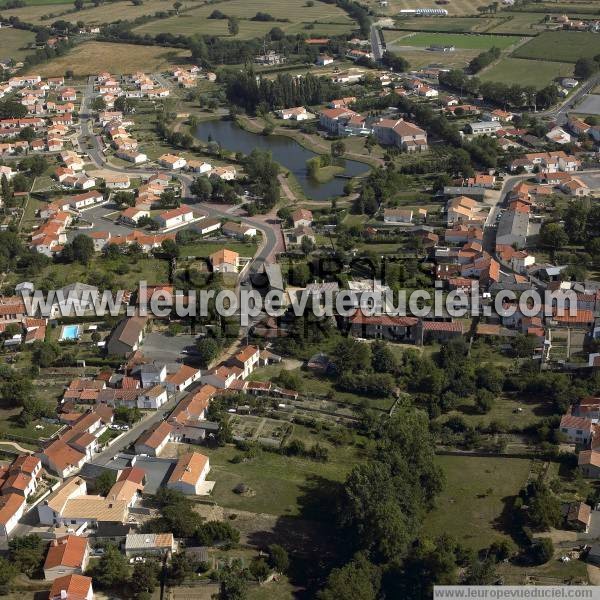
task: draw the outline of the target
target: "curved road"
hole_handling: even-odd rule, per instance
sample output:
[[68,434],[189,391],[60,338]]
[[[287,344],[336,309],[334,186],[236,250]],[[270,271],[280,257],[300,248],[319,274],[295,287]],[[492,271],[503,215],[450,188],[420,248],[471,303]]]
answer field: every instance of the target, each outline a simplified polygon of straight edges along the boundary
[[[178,179],[182,185],[182,199],[191,198],[189,189],[194,177],[190,175],[172,171],[159,167],[148,170],[140,170],[114,166],[108,162],[100,149],[98,141],[92,130],[90,110],[90,101],[93,95],[93,80],[91,77],[83,93],[80,116],[80,132],[78,139],[80,149],[86,152],[95,166],[101,169],[125,174],[131,177],[149,176],[157,172],[164,172]],[[275,255],[278,250],[283,250],[280,246],[280,240],[279,225],[267,219],[262,220],[245,217],[238,217],[242,222],[255,228],[263,234],[262,244],[254,257],[250,272],[258,272],[264,263],[270,263],[275,261]],[[231,217],[231,213],[219,209],[208,203],[194,204],[199,207],[211,217]],[[91,147],[87,147],[86,137],[91,141]]]

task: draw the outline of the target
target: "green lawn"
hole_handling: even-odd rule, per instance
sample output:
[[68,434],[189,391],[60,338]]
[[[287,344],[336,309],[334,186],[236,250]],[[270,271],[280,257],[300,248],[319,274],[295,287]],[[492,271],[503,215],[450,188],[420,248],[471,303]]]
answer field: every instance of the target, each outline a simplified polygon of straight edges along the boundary
[[487,31],[490,33],[501,33],[524,34],[531,35],[537,33],[543,26],[543,20],[544,16],[538,13],[519,13],[521,12],[510,13],[503,11],[500,14],[501,19],[498,19],[498,24],[492,27]]
[[34,33],[26,30],[2,27],[0,30],[0,45],[3,57],[10,57],[16,61],[20,61],[28,54],[33,53],[33,50],[27,49],[27,46],[34,41],[35,37]]
[[425,518],[424,531],[433,537],[443,532],[451,535],[473,549],[480,549],[488,546],[493,540],[507,536],[511,525],[510,514],[503,516],[503,511],[510,508],[510,501],[527,481],[531,461],[522,459],[439,456],[435,460],[442,469],[446,478],[444,489],[436,499],[436,508]]
[[[3,433],[11,434],[17,436],[22,436],[31,440],[36,440],[40,438],[45,438],[49,437],[59,429],[61,425],[46,423],[39,420],[31,421],[27,426],[21,426],[17,421],[17,417],[21,411],[20,407],[13,409],[0,409],[0,441],[4,439]],[[39,424],[43,429],[36,428]],[[4,447],[0,444],[0,448]],[[29,444],[22,444],[26,446]]]
[[573,64],[566,62],[562,63],[554,62],[535,61],[519,58],[507,58],[502,59],[478,75],[481,80],[510,84],[532,85],[540,89],[548,85],[558,77],[571,77],[573,74]]
[[419,47],[428,47],[432,45],[451,45],[461,49],[468,49],[485,50],[495,47],[505,49],[518,42],[520,38],[516,36],[503,36],[447,33],[417,33],[395,40],[396,45]]
[[560,62],[575,62],[580,58],[591,58],[600,53],[600,37],[597,33],[587,32],[558,31],[554,32],[545,32],[518,48],[512,55],[519,58],[527,58]]
[[[302,496],[308,492],[308,487],[315,478],[331,481],[342,481],[359,458],[356,448],[336,448],[312,435],[313,443],[319,442],[329,448],[329,462],[322,463],[306,459],[286,457],[278,454],[262,451],[252,460],[235,464],[230,461],[241,452],[231,446],[215,449],[203,448],[202,452],[209,456],[211,469],[207,479],[216,482],[211,497],[219,504],[226,507],[270,514],[294,516],[300,514]],[[232,490],[240,483],[245,483],[257,493],[253,496],[241,496]]]

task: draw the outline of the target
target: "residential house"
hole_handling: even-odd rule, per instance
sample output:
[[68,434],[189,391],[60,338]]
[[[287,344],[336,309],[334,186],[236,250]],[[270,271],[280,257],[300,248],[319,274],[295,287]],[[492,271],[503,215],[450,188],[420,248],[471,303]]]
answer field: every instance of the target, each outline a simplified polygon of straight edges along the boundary
[[92,578],[86,576],[75,574],[71,574],[55,579],[49,594],[49,600],[94,600],[94,595],[92,585]]
[[413,209],[384,208],[384,223],[389,224],[408,224],[412,223],[413,215]]
[[172,170],[176,170],[184,168],[186,166],[187,162],[185,158],[170,154],[163,154],[158,160],[159,164],[160,164],[164,167]]
[[153,556],[168,557],[176,550],[176,545],[174,537],[172,533],[137,533],[133,534],[127,534],[125,542],[125,556]]
[[109,355],[118,355],[125,356],[137,350],[143,338],[147,321],[147,317],[134,316],[136,317],[128,317],[121,320],[111,335],[106,346]]
[[6,539],[14,529],[23,515],[26,504],[25,498],[23,495],[12,493],[0,496],[0,539],[2,538]]
[[188,223],[194,219],[194,213],[190,207],[182,204],[182,205],[174,209],[165,211],[156,216],[155,219],[162,229],[171,229]]
[[43,567],[45,580],[53,580],[66,575],[79,574],[83,574],[87,567],[89,560],[89,547],[87,538],[74,535],[68,535],[63,537],[51,540]]
[[224,248],[210,255],[209,260],[214,272],[222,272],[237,273],[240,265],[240,258],[238,253]]
[[240,367],[242,371],[241,379],[245,379],[253,372],[254,368],[258,366],[260,358],[260,350],[253,346],[247,346],[236,354],[230,361],[232,365]]
[[134,447],[136,454],[145,454],[149,456],[159,456],[166,445],[171,439],[171,435],[173,431],[173,426],[164,421],[160,421],[158,424],[144,432],[135,442]]
[[191,452],[181,456],[178,460],[172,473],[167,482],[167,488],[179,491],[187,495],[200,495],[202,484],[205,480],[210,469],[209,458],[199,453]]

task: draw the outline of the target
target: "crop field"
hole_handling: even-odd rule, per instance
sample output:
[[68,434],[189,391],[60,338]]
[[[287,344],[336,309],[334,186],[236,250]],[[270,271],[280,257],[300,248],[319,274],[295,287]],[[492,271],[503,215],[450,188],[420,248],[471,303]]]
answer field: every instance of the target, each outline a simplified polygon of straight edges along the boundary
[[176,64],[189,55],[188,51],[180,49],[174,49],[126,44],[97,42],[89,42],[80,45],[67,54],[43,64],[37,65],[31,70],[43,77],[64,75],[67,69],[73,70],[75,77],[83,77],[104,70],[117,74],[131,73],[137,70],[150,71],[158,71],[166,69],[170,64]]
[[[308,7],[304,3],[292,0],[283,0],[279,2],[272,0],[234,0],[214,5],[206,5],[177,16],[145,24],[135,29],[135,33],[146,34],[168,33],[185,35],[198,34],[208,34],[222,36],[229,36],[227,19],[209,19],[210,14],[217,9],[228,16],[234,16],[240,19],[237,39],[248,39],[265,35],[272,27],[278,27],[287,33],[299,33],[312,24],[312,28],[306,32],[310,35],[332,35],[347,33],[356,28],[355,23],[349,19],[345,12],[334,5],[316,1],[313,7]],[[290,21],[250,21],[258,12],[268,13],[276,19],[286,19]]]
[[[408,60],[412,68],[434,67],[438,66],[444,68],[462,68],[466,66],[480,52],[476,50],[457,50],[453,52],[436,52],[412,48],[403,47],[399,52],[407,60]],[[397,44],[387,44],[388,49],[394,51]]]
[[547,62],[505,57],[478,75],[481,80],[510,84],[532,85],[538,88],[542,88],[551,83],[556,77],[571,77],[573,74],[573,64],[569,63]]
[[444,489],[436,501],[436,507],[425,520],[424,529],[426,533],[445,532],[473,549],[480,549],[488,546],[495,539],[506,538],[511,524],[509,520],[503,520],[503,511],[527,480],[531,461],[524,459],[438,456],[435,461],[442,469],[446,478]]
[[557,31],[555,32],[545,32],[521,46],[512,55],[516,57],[523,58],[538,59],[561,62],[575,62],[580,58],[586,57],[591,58],[600,53],[600,35],[590,32]]
[[395,32],[399,34],[395,40],[390,36],[390,40],[398,46],[406,46],[424,48],[434,45],[454,46],[459,49],[476,50],[483,51],[495,47],[504,50],[517,43],[521,38],[514,36],[472,35],[467,34],[439,33],[401,33]]
[[[73,4],[37,5],[2,11],[4,17],[17,16],[23,21],[38,24],[56,20],[57,15],[63,14],[61,18],[73,22],[82,21],[86,24],[99,24],[113,22],[120,20],[131,20],[144,15],[153,14],[160,11],[167,12],[173,10],[172,2],[168,0],[146,0],[143,4],[136,6],[129,0],[119,0],[115,2],[105,3],[96,7],[86,3],[84,8],[80,11],[64,13],[73,9]],[[181,10],[199,4],[197,2],[184,1]],[[51,19],[45,18],[54,15]]]
[[573,13],[592,14],[598,14],[599,10],[597,0],[575,1],[568,1],[554,2],[552,1],[531,3],[527,4],[526,10],[529,12],[556,13],[568,13],[570,17]]
[[412,18],[400,18],[396,20],[396,26],[417,31],[432,31],[453,33],[468,32],[481,32],[494,25],[496,20],[492,18],[482,17],[449,17],[445,18],[425,17],[416,17]]
[[0,30],[0,42],[1,54],[3,58],[8,57],[18,60],[22,60],[26,55],[32,53],[32,50],[27,50],[26,48],[28,44],[34,41],[35,36],[32,32],[24,30],[3,27]]
[[[46,6],[64,3],[64,0],[24,0],[27,6]],[[0,9],[6,4],[6,0],[2,0],[0,3]]]

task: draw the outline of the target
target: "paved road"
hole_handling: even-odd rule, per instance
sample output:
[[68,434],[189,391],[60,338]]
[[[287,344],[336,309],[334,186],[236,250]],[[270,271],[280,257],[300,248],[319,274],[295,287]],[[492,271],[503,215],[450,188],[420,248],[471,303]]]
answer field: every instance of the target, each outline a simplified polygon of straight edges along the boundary
[[[167,172],[179,180],[182,185],[182,198],[186,199],[192,197],[189,191],[193,178],[190,174],[174,172],[159,168],[148,170],[140,170],[128,168],[117,167],[108,163],[99,146],[98,140],[93,134],[90,104],[93,97],[93,78],[89,78],[83,93],[80,117],[80,131],[79,140],[80,148],[88,154],[92,162],[99,168],[129,175],[131,177],[149,176],[159,171]],[[238,217],[241,222],[253,226],[263,234],[263,242],[254,258],[249,272],[258,272],[264,263],[270,263],[275,261],[275,255],[280,246],[279,235],[280,229],[279,224],[270,219],[263,220],[244,217]],[[209,203],[194,204],[207,213],[209,217],[216,218],[231,217],[229,209],[225,210],[220,209]],[[89,144],[84,140],[89,137]]]
[[537,116],[546,117],[556,121],[557,124],[562,125],[566,123],[568,118],[568,112],[574,110],[578,102],[595,87],[600,83],[600,74],[594,76],[584,83],[567,99],[555,107],[547,111],[535,113]]
[[381,33],[379,27],[372,23],[370,31],[371,44],[374,60],[379,61],[382,59],[385,52],[385,48],[381,40]]

